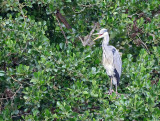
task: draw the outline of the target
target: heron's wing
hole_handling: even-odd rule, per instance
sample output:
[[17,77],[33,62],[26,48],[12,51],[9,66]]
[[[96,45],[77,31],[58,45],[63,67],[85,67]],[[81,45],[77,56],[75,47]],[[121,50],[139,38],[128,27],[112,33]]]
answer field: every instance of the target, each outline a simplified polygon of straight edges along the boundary
[[115,47],[112,46],[113,60],[113,65],[117,71],[119,75],[119,78],[121,76],[122,66],[121,56],[120,55],[118,51]]

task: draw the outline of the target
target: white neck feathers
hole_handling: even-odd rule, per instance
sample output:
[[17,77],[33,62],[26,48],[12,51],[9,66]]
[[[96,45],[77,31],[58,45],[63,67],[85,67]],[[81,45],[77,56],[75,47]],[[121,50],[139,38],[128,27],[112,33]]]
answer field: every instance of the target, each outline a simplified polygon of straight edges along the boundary
[[109,41],[109,35],[107,31],[105,34],[104,32],[104,38],[103,43],[104,45],[108,45]]

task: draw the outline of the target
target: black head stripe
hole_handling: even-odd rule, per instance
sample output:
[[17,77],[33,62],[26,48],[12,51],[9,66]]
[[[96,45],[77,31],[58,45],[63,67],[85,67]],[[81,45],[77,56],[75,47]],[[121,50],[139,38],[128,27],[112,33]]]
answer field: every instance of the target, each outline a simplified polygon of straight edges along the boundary
[[105,34],[103,33],[108,32],[107,29],[101,29],[99,33],[101,34]]
[[107,32],[108,32],[107,29],[104,29],[104,33]]

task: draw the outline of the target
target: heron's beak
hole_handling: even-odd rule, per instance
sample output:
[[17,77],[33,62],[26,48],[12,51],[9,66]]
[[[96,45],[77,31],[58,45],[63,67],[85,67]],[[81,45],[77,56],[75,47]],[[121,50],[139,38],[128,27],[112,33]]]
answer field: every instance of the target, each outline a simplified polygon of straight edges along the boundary
[[102,36],[100,35],[93,40],[94,41],[100,38]]

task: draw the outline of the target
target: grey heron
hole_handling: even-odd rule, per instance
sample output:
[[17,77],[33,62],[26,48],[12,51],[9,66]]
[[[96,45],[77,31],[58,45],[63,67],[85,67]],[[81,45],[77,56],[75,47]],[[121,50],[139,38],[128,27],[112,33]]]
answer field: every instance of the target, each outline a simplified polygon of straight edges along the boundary
[[107,75],[110,77],[111,81],[110,87],[109,94],[113,94],[111,93],[115,90],[112,89],[112,82],[116,87],[116,93],[118,93],[117,90],[117,85],[119,85],[120,78],[122,70],[122,64],[121,57],[118,51],[114,46],[110,46],[109,43],[109,35],[107,29],[102,29],[96,34],[100,35],[92,41],[99,39],[100,38],[104,38],[102,44],[103,55],[102,56],[102,61],[103,65],[106,70]]

